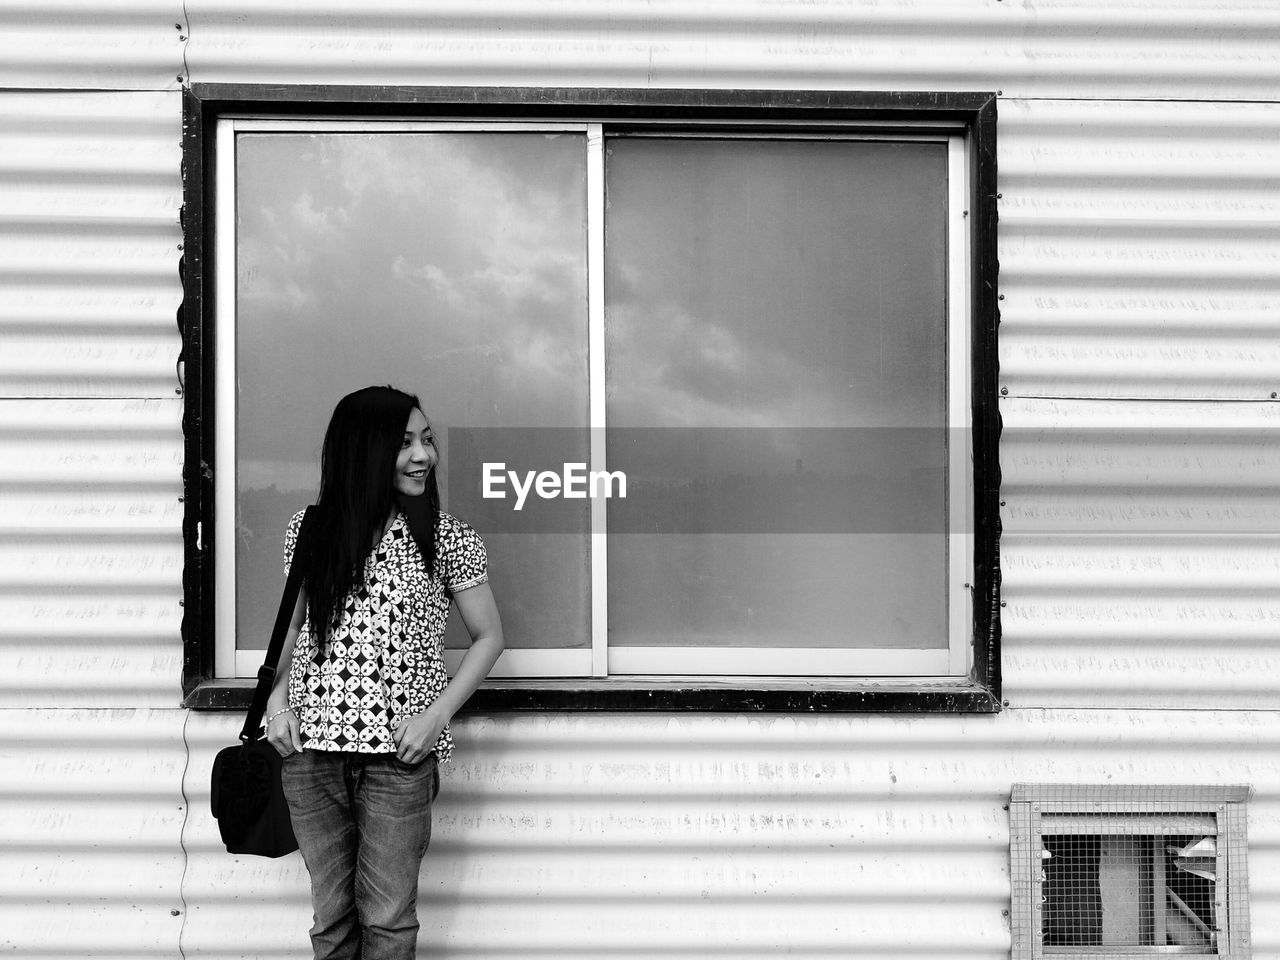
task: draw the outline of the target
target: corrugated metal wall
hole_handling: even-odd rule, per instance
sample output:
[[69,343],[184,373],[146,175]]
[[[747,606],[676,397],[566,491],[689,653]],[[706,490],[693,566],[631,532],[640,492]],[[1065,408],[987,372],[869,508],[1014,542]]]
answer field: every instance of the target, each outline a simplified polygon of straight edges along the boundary
[[305,956],[306,888],[300,861],[262,862],[225,856],[206,812],[211,752],[234,737],[236,718],[180,711],[181,440],[176,376],[181,122],[178,78],[228,82],[1000,89],[1003,470],[1006,712],[996,717],[521,716],[466,719],[458,725],[459,759],[446,773],[423,904],[424,940],[454,957],[864,956],[1001,958],[1009,952],[1006,796],[1014,780],[1253,783],[1249,850],[1255,956],[1280,956],[1280,776],[1278,744],[1276,420],[1280,387],[1280,8],[1268,0],[1130,2],[690,2],[400,3],[81,3],[0,3],[0,461],[0,702],[5,776],[0,781],[0,949],[13,956]]
[[[905,957],[934,960],[1007,957],[1009,895],[1007,800],[1011,783],[1021,780],[1077,782],[1250,782],[1259,793],[1250,813],[1250,869],[1256,957],[1280,955],[1280,770],[1274,760],[1280,737],[1274,714],[1221,711],[1018,710],[993,718],[790,717],[573,715],[471,718],[458,729],[458,760],[446,771],[421,901],[424,956],[503,958],[644,958]],[[203,818],[189,828],[187,951],[222,960],[245,956],[301,956],[308,916],[304,870],[296,858],[273,864],[230,859],[217,847],[215,829]],[[230,723],[198,725],[189,784],[201,788],[211,751],[233,733]]]
[[[182,827],[188,812],[181,785],[186,763],[180,693],[182,403],[176,378],[178,285],[181,103],[177,92],[9,90],[0,94],[0,726],[0,952],[17,957],[175,957],[182,923]],[[56,56],[27,35],[26,60]],[[104,61],[129,55],[126,48],[97,51]],[[17,39],[0,27],[5,47]]]
[[440,0],[427,4],[404,0],[246,0],[242,2],[123,0],[106,5],[76,0],[6,0],[0,7],[0,88],[175,89],[179,80],[289,83],[638,86],[797,87],[880,90],[999,90],[1009,97],[1273,101],[1277,91],[1275,45],[1280,32],[1280,11],[1271,0],[1132,0],[1122,5],[1100,0],[686,0]]

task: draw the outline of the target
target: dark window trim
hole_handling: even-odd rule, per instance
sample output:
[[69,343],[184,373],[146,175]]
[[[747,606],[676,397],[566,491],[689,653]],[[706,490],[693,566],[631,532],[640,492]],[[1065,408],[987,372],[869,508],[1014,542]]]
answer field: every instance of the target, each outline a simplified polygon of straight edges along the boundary
[[746,126],[769,120],[812,123],[817,127],[856,122],[865,130],[880,122],[959,122],[966,125],[972,147],[972,421],[974,480],[973,666],[970,677],[905,684],[874,680],[798,682],[794,680],[726,680],[488,681],[469,701],[465,710],[489,712],[528,710],[672,710],[676,711],[994,713],[1001,709],[998,414],[996,96],[985,92],[941,93],[780,90],[345,86],[194,84],[184,89],[183,158],[184,300],[181,312],[185,382],[184,544],[183,704],[196,709],[246,709],[253,682],[214,679],[213,608],[214,478],[213,275],[205,253],[213,250],[212,226],[205,212],[213,208],[214,121],[227,114],[441,118],[536,117],[542,119],[681,122],[740,121]]

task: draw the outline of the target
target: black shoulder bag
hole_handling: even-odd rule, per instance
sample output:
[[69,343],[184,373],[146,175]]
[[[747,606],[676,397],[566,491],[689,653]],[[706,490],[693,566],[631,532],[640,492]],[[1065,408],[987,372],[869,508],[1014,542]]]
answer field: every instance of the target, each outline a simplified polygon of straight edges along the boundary
[[258,672],[257,685],[239,737],[240,744],[220,749],[214,760],[211,779],[211,808],[228,853],[280,857],[298,849],[281,783],[282,758],[259,729],[269,695],[277,675],[277,665],[296,604],[302,579],[304,546],[310,542],[314,508],[308,507],[304,515],[280,606],[264,661]]

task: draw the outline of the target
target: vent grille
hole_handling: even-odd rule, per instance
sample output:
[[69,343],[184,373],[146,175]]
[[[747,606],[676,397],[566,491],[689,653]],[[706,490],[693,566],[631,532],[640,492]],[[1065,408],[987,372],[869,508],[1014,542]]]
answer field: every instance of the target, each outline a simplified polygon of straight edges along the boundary
[[1244,803],[1247,787],[1063,786],[1017,785],[1012,802],[1014,958],[1048,958],[1079,955],[1116,960],[1156,956],[1249,957]]

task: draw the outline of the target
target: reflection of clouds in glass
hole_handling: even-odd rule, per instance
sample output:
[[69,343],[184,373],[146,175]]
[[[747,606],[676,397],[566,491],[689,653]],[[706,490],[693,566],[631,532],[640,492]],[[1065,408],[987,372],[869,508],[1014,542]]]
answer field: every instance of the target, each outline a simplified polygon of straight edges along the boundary
[[[637,303],[611,304],[609,345],[614,364],[627,364],[625,404],[611,412],[611,424],[618,426],[720,426],[727,427],[828,426],[843,424],[848,420],[848,406],[815,396],[809,388],[810,371],[792,357],[756,348],[741,333],[714,322],[702,322],[671,301],[648,306]],[[645,348],[651,344],[664,344],[662,352]]]
[[318,208],[316,198],[309,192],[303,192],[294,202],[289,212],[290,226],[302,230],[311,240],[321,240],[337,237],[342,226],[349,222],[349,212],[343,208],[330,206],[323,210]]
[[753,341],[754,325],[735,331],[723,323],[695,318],[679,303],[657,299],[652,303],[611,303],[609,310],[611,367],[625,367],[625,391],[617,391],[610,383],[610,399],[624,400],[611,410],[610,424],[621,426],[823,427],[871,426],[914,422],[906,417],[896,419],[879,407],[862,402],[867,391],[857,382],[847,382],[843,391],[829,370],[822,369],[803,353],[789,353]]
[[332,135],[301,138],[311,163],[300,162],[298,137],[256,137],[242,145],[242,178],[272,187],[242,204],[242,250],[255,259],[253,276],[245,277],[241,297],[248,301],[261,292],[273,297],[282,284],[301,284],[316,304],[353,303],[355,290],[372,295],[399,315],[420,310],[424,279],[433,295],[430,305],[494,328],[514,322],[543,324],[544,315],[510,309],[528,302],[561,303],[582,285],[583,237],[564,228],[581,224],[583,201],[576,191],[532,186],[521,166],[492,154],[479,154],[467,140],[482,139],[489,150],[521,153],[524,146],[545,146],[545,142],[477,135]]
[[631,425],[838,426],[942,423],[945,388],[945,148],[897,144],[637,140],[614,141],[609,149],[608,297],[611,422]]
[[246,135],[239,140],[238,327],[241,397],[277,404],[293,428],[278,438],[263,430],[246,437],[244,454],[264,458],[303,453],[302,445],[317,443],[332,405],[341,394],[371,382],[392,383],[421,394],[434,420],[445,426],[451,423],[577,424],[585,411],[585,163],[581,138],[496,134],[372,134]]
[[[411,264],[402,253],[392,261],[391,274],[395,280],[429,294],[438,305],[482,323],[489,323],[499,319],[491,308],[496,304],[556,304],[561,301],[566,285],[572,281],[556,253],[542,255],[531,263],[516,265],[514,255],[502,263],[488,263],[476,269],[455,269],[448,272],[435,263]],[[538,319],[534,312],[529,318]]]
[[287,249],[256,238],[244,238],[238,246],[238,293],[241,304],[252,303],[259,309],[299,311],[309,308],[315,300],[316,291],[305,289],[294,277],[279,268],[280,264],[288,261],[291,255]]
[[410,266],[403,255],[398,255],[392,263],[392,276],[402,282],[423,287],[439,300],[456,310],[462,310],[466,308],[468,300],[459,287],[448,274],[435,264],[425,264],[418,267]]

